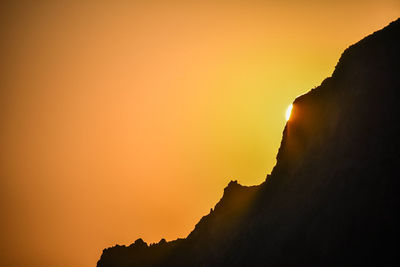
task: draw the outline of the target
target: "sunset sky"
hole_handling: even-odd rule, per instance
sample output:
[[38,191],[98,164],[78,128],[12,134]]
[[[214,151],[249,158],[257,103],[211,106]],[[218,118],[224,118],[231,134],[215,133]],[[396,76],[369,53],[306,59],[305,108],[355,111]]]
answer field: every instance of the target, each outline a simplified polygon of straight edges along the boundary
[[188,235],[198,220],[216,204],[229,180],[236,180],[245,185],[260,184],[272,169],[286,120],[285,111],[295,97],[318,85],[331,74],[343,50],[363,37],[385,26],[400,15],[400,0],[316,1],[177,1],[96,1],[89,1],[79,4],[75,1],[18,1],[0,4],[0,230],[0,266],[20,266],[85,267],[95,265],[101,254],[102,249],[119,243],[128,245],[141,236],[146,242],[157,242],[162,238],[169,240]]

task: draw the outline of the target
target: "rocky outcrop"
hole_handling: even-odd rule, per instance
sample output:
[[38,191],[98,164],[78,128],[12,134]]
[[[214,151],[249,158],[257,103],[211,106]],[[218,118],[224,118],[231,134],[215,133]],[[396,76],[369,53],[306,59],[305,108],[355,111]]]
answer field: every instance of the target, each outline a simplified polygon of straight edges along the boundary
[[343,53],[331,77],[324,80],[321,85],[296,99],[293,104],[292,116],[285,127],[276,166],[263,184],[247,188],[232,181],[225,190],[222,199],[209,214],[203,217],[186,239],[158,243],[149,246],[140,239],[128,247],[118,246],[104,250],[98,263],[98,267],[119,266],[352,266],[356,265],[395,266],[399,265],[397,249],[400,232],[399,212],[400,208],[400,113],[399,109],[400,91],[400,19],[351,46]]

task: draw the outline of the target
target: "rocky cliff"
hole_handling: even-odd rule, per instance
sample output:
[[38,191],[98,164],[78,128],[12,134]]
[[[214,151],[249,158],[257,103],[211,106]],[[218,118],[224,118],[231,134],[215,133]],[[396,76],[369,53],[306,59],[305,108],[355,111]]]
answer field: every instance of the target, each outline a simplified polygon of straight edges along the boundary
[[124,266],[350,266],[359,265],[396,266],[400,265],[397,248],[400,236],[400,177],[399,173],[400,159],[400,19],[365,38],[344,51],[331,77],[324,80],[321,85],[296,99],[293,104],[292,116],[285,127],[276,165],[266,181],[258,186],[244,187],[233,181],[228,185],[221,200],[209,214],[203,217],[186,239],[180,239],[170,242],[163,241],[149,246],[140,239],[129,246],[117,246],[105,249],[98,263],[98,267]]

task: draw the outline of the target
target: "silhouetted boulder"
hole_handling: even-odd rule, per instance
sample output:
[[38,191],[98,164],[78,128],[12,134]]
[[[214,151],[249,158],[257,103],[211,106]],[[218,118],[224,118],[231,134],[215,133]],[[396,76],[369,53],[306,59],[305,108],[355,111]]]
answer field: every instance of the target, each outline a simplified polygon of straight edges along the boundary
[[276,165],[264,183],[258,186],[245,187],[232,180],[225,189],[221,199],[210,213],[202,218],[187,238],[168,242],[164,241],[149,247],[140,239],[129,247],[117,246],[104,250],[98,263],[98,267],[115,266],[368,266],[399,266],[398,243],[400,239],[400,182],[399,178],[400,154],[400,113],[399,109],[400,91],[400,19],[385,28],[349,47],[342,55],[331,77],[324,80],[321,85],[294,100],[291,118],[285,127]]

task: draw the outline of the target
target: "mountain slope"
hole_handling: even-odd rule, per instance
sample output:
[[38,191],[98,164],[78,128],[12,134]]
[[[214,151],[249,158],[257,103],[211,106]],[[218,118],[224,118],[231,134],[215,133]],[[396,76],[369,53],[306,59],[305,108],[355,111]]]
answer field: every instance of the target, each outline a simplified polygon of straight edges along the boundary
[[276,166],[263,184],[247,188],[232,181],[225,190],[222,199],[208,215],[203,217],[187,238],[169,242],[162,241],[150,247],[140,239],[129,247],[121,246],[105,249],[98,263],[98,267],[115,266],[289,266],[297,265],[333,266],[374,264],[380,266],[396,266],[400,264],[397,255],[397,243],[400,237],[398,216],[400,205],[400,177],[398,170],[400,163],[400,112],[398,106],[400,98],[400,19],[349,47],[342,55],[331,77],[322,82],[320,86],[297,98],[293,104],[292,116],[285,127]]

